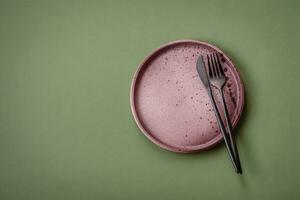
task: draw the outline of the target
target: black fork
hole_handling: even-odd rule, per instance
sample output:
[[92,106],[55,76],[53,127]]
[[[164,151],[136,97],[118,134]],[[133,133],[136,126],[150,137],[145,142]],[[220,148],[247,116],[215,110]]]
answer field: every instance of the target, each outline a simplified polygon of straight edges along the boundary
[[234,155],[237,166],[238,170],[237,168],[238,173],[242,173],[242,169],[239,157],[239,155],[234,136],[232,133],[232,126],[228,112],[228,110],[226,104],[224,95],[223,88],[226,83],[226,79],[223,68],[222,67],[219,56],[216,52],[211,54],[207,55],[208,66],[208,70],[209,82],[220,91],[222,99],[223,109],[226,123],[229,137],[231,145]]

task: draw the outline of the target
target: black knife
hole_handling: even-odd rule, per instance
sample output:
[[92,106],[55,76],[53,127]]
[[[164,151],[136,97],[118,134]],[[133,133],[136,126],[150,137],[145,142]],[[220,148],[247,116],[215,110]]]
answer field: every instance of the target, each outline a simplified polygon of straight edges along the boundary
[[210,84],[208,78],[205,66],[203,60],[202,56],[199,56],[196,67],[200,78],[208,93],[208,95],[210,99],[217,121],[223,137],[231,160],[237,173],[240,173],[238,169],[237,163],[234,155],[233,150],[230,144],[230,141],[227,134],[219,112],[216,105],[212,92]]

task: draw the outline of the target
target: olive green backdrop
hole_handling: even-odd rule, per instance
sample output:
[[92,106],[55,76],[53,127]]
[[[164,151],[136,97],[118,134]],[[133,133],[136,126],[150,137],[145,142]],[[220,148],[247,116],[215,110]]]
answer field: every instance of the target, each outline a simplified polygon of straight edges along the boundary
[[[274,199],[299,199],[300,192],[299,155],[300,114],[299,110],[300,96],[298,78],[300,74],[300,11],[300,1],[242,1],[238,0],[152,1],[9,1],[0,0],[0,199],[4,200],[127,199],[159,200],[194,199]],[[161,149],[147,140],[136,127],[130,112],[129,97],[131,78],[138,65],[148,53],[164,43],[178,39],[198,39],[217,45],[229,55],[237,65],[245,84],[246,94],[246,105],[242,120],[239,125],[237,139],[244,171],[242,177],[235,174],[223,144],[209,151],[190,155],[177,154]]]

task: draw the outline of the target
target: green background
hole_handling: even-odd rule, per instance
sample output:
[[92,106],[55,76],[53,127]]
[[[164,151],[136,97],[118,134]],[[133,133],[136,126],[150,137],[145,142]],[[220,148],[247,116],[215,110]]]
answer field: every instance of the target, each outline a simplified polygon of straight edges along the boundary
[[[236,0],[182,1],[47,1],[0,1],[0,200],[95,199],[173,199],[300,199],[299,154],[300,114],[299,110],[300,94],[297,80],[300,73],[300,22],[300,1],[242,1]],[[146,139],[137,128],[130,113],[129,94],[131,79],[138,65],[148,53],[164,43],[177,39],[198,39],[217,45],[229,55],[237,65],[245,84],[246,94],[245,112],[237,130],[237,139],[244,171],[242,177],[235,174],[223,144],[211,150],[195,154],[177,154],[161,149]]]

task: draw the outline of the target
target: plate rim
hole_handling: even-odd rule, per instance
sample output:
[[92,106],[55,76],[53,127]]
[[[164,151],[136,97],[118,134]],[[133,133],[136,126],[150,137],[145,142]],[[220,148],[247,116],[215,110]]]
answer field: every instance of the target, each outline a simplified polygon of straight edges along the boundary
[[221,142],[223,138],[221,134],[205,143],[199,145],[191,146],[185,146],[182,148],[168,145],[161,141],[157,139],[146,130],[139,119],[136,108],[135,99],[135,90],[138,77],[143,68],[147,63],[152,56],[156,56],[154,55],[167,47],[183,43],[194,43],[207,46],[215,50],[223,55],[228,61],[232,63],[233,67],[232,68],[237,75],[237,80],[240,84],[240,96],[241,100],[240,104],[241,104],[238,108],[237,117],[235,121],[233,121],[233,128],[236,126],[241,117],[243,110],[244,110],[245,98],[244,84],[234,62],[219,48],[214,45],[207,42],[201,40],[185,39],[175,40],[161,45],[149,53],[139,64],[137,69],[134,73],[131,83],[130,90],[130,105],[132,114],[137,125],[141,132],[152,142],[162,148],[173,152],[180,153],[190,153],[202,151],[209,149],[215,146]]

